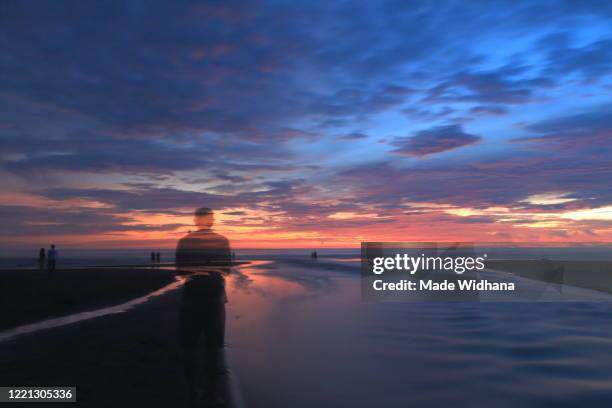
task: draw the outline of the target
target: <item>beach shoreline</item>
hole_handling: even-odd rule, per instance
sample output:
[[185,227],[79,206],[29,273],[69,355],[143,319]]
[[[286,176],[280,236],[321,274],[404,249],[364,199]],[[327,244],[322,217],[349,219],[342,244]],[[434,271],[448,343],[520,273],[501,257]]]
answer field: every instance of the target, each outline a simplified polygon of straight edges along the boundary
[[16,337],[0,344],[2,369],[0,376],[11,380],[11,384],[22,386],[76,386],[77,406],[97,407],[120,406],[183,406],[187,406],[186,389],[181,363],[181,354],[178,338],[178,308],[181,291],[173,291],[162,296],[157,297],[125,313],[117,313],[82,321],[77,323]]
[[[133,281],[128,287],[142,291],[142,280],[154,289],[143,294],[132,295],[125,304],[135,301],[139,296],[147,299],[127,309],[125,313],[115,312],[96,315],[100,312],[122,306],[119,301],[100,308],[90,308],[85,319],[46,328],[44,324],[57,319],[43,319],[41,328],[16,336],[10,336],[4,341],[0,340],[0,378],[10,378],[13,383],[22,386],[60,386],[68,384],[77,388],[77,406],[95,407],[144,405],[153,406],[188,406],[187,387],[184,377],[182,362],[182,351],[179,340],[179,321],[181,292],[179,279],[172,270],[153,274],[154,279],[148,279],[150,270],[139,269],[127,272]],[[224,347],[220,363],[219,392],[228,407],[243,407],[242,397]],[[100,280],[101,270],[87,269],[76,272]],[[116,271],[115,277],[105,279],[107,286],[98,288],[101,294],[110,287],[116,278],[127,271]],[[81,314],[78,309],[66,310],[66,318]],[[169,277],[169,282],[178,281],[158,288]],[[111,302],[110,296],[96,301]],[[124,290],[123,296],[127,296],[130,291]]]
[[0,331],[45,319],[67,315],[122,303],[154,291],[172,282],[176,278],[173,270],[139,267],[124,268],[108,267],[90,267],[88,268],[60,269],[52,274],[42,271],[29,269],[10,269],[0,270],[0,308],[5,311],[0,316]]
[[[303,408],[317,406],[360,407],[382,406],[399,408],[409,405],[427,408],[451,404],[459,406],[490,405],[507,408],[528,404],[534,394],[543,405],[581,406],[587,392],[600,383],[610,381],[609,359],[601,358],[612,350],[609,303],[554,303],[486,304],[477,302],[447,303],[361,302],[359,267],[303,258],[252,261],[233,269],[227,279],[226,334],[229,380],[228,400],[239,393],[248,407],[289,406]],[[144,405],[157,406],[188,406],[179,337],[180,290],[170,290],[122,313],[114,313],[26,335],[0,343],[0,377],[11,378],[15,385],[76,385],[78,406],[96,407]],[[602,406],[612,401],[609,388],[588,397],[587,405]],[[594,374],[590,380],[583,381],[585,369]],[[566,392],[561,396],[557,391],[562,385]],[[505,376],[491,377],[495,372],[503,372]],[[445,393],[439,393],[439,385],[444,384]],[[464,399],[467,389],[471,399]]]

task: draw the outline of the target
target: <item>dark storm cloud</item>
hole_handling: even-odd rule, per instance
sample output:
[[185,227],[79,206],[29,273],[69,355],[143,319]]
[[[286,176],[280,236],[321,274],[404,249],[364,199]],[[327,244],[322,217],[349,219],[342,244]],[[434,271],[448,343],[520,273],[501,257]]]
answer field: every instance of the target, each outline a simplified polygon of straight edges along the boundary
[[409,156],[419,157],[419,158],[443,152],[478,143],[482,138],[479,136],[465,133],[459,125],[450,125],[446,126],[442,126],[418,132],[413,137],[407,137],[397,138],[391,143],[395,148],[392,153]]

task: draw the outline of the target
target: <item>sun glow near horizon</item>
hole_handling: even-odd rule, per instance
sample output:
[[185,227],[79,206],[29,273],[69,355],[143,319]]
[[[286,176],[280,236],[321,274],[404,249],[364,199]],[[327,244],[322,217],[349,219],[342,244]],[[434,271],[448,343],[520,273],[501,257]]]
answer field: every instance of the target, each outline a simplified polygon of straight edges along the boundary
[[[611,148],[612,122],[610,88],[610,16],[598,7],[543,6],[537,3],[504,8],[493,2],[455,5],[392,3],[385,7],[372,7],[371,2],[297,2],[290,8],[275,2],[216,6],[213,13],[203,12],[197,4],[174,2],[126,9],[118,5],[115,13],[97,13],[82,1],[67,8],[52,2],[40,2],[35,8],[5,7],[0,113],[0,215],[3,221],[0,240],[3,247],[35,247],[51,242],[69,246],[170,247],[192,228],[192,209],[205,205],[216,210],[216,229],[228,237],[236,247],[354,247],[365,241],[612,241]],[[91,52],[91,44],[106,52]]]

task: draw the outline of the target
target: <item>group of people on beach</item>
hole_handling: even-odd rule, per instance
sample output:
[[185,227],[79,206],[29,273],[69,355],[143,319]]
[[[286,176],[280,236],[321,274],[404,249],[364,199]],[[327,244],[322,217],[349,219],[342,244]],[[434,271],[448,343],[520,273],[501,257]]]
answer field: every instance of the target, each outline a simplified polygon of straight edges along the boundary
[[161,256],[160,252],[151,252],[150,256],[151,264],[159,264],[161,259]]
[[55,248],[55,245],[52,244],[46,252],[45,248],[41,248],[39,252],[38,261],[38,265],[40,270],[45,269],[45,265],[48,272],[54,272],[56,267],[57,251]]

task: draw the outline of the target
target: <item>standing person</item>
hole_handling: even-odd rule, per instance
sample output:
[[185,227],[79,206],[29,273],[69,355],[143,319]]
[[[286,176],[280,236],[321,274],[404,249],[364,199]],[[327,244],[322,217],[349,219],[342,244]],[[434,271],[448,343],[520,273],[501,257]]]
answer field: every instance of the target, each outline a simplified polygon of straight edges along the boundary
[[161,255],[160,252],[157,252],[155,258],[156,256],[156,263],[159,264],[160,262]]
[[46,257],[45,248],[41,248],[39,252],[38,261],[39,270],[43,270],[45,266]]
[[55,271],[56,266],[57,250],[55,249],[55,245],[51,245],[50,249],[47,252],[47,269],[49,273],[51,273]]
[[152,264],[156,263],[155,262],[155,253],[153,252],[152,251],[150,255],[151,263]]
[[[222,390],[227,384],[227,371],[224,366],[225,303],[226,299],[224,275],[229,273],[231,265],[231,254],[229,242],[226,238],[212,230],[214,219],[213,211],[208,208],[200,208],[195,213],[194,221],[199,230],[190,233],[179,241],[176,251],[176,264],[178,271],[189,275],[184,287],[181,301],[179,332],[184,361],[184,368],[187,381],[190,402],[192,406],[200,403],[198,393],[200,386],[197,381],[198,377],[204,379],[202,400],[214,404],[223,403],[226,396]],[[205,360],[202,366],[203,376],[198,375],[198,341],[202,336]]]

